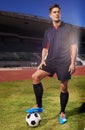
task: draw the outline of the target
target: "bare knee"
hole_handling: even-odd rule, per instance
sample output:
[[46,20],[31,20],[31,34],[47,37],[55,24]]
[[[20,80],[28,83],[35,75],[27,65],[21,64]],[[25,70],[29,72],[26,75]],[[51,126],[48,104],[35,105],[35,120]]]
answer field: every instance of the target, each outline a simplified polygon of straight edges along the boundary
[[68,81],[64,81],[66,82],[61,82],[60,84],[60,88],[61,92],[65,93],[68,92]]
[[37,84],[41,82],[42,79],[49,75],[49,73],[42,70],[38,70],[34,73],[33,74],[32,76],[33,84]]
[[37,84],[40,83],[40,77],[37,73],[33,73],[32,78],[33,84]]

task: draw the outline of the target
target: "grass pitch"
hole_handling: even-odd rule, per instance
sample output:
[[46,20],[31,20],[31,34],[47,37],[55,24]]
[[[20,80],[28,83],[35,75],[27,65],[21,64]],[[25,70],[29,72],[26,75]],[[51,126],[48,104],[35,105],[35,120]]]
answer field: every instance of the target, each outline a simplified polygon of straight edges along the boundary
[[84,130],[85,126],[85,113],[80,109],[83,102],[84,104],[85,100],[85,80],[85,76],[74,76],[69,82],[69,91],[70,95],[68,104],[66,109],[66,113],[68,120],[68,121],[66,124],[62,125],[59,124],[58,119],[60,107],[59,100],[60,93],[59,82],[56,78],[47,78],[43,80],[42,81],[44,88],[43,103],[44,111],[41,115],[42,120],[39,126],[35,128],[28,127],[25,121],[26,113],[26,109],[32,107],[35,103],[35,98],[32,86],[32,82],[31,80],[21,81],[8,82],[0,83],[0,130],[42,130]]

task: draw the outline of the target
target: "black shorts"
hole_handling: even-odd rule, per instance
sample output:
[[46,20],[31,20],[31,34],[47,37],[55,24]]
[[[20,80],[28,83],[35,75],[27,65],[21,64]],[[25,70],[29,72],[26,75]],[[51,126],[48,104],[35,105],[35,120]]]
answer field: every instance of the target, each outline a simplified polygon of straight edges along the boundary
[[48,65],[44,66],[46,65],[41,66],[43,67],[41,68],[40,69],[45,71],[49,73],[49,76],[52,76],[56,73],[58,80],[63,81],[63,82],[68,80],[72,78],[71,77],[69,70],[68,72],[69,68],[69,65],[64,65],[66,64],[62,65],[58,65],[55,67],[53,67]]

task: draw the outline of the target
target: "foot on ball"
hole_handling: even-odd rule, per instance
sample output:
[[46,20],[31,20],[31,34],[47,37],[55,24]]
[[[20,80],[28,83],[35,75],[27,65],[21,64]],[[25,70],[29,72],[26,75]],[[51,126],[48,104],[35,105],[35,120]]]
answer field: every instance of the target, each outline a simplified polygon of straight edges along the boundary
[[43,108],[37,107],[37,105],[32,108],[26,110],[26,112],[31,114],[34,113],[39,112],[37,113],[42,113],[43,112]]

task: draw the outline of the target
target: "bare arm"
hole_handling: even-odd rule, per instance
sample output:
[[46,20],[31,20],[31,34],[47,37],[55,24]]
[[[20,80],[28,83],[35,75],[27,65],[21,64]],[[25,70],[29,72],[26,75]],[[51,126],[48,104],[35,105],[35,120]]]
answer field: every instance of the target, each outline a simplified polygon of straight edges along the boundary
[[48,49],[47,48],[43,48],[42,53],[42,57],[40,65],[39,64],[38,69],[42,67],[42,65],[46,65],[45,60],[47,56],[48,52]]
[[77,45],[76,44],[72,44],[70,50],[71,48],[71,63],[69,67],[69,71],[71,75],[72,74],[75,72],[75,64],[77,53]]

